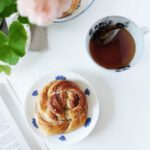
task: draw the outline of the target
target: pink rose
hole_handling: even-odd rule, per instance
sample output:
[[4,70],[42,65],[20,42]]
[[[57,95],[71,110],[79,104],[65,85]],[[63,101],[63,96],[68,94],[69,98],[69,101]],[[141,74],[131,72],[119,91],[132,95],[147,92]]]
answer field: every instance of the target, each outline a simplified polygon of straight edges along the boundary
[[18,6],[18,10],[20,14],[20,15],[25,16],[29,18],[30,22],[36,24],[40,26],[47,26],[51,24],[54,20],[55,19],[61,17],[63,13],[64,12],[68,10],[71,4],[71,1],[73,0],[18,0],[17,2]]

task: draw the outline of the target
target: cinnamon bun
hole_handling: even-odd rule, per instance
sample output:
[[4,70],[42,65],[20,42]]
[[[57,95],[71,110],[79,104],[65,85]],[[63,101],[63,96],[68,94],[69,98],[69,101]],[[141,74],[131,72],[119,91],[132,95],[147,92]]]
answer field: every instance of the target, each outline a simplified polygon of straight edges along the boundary
[[71,132],[77,129],[85,124],[87,117],[88,108],[87,103],[86,97],[77,84],[71,81],[68,81],[64,80],[58,81],[56,80],[46,85],[42,90],[36,100],[36,118],[39,129],[44,133],[48,135],[58,134]]

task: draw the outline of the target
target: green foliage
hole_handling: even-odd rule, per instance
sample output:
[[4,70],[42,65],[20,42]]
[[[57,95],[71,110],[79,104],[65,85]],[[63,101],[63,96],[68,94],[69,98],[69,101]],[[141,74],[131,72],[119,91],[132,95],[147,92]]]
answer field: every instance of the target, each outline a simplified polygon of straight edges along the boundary
[[23,57],[25,54],[25,49],[27,37],[26,31],[21,23],[17,21],[14,21],[10,26],[8,33],[8,35],[4,34],[1,30],[0,33],[0,60],[11,65],[16,65],[20,57]]
[[13,50],[18,56],[23,57],[25,54],[25,46],[27,38],[27,36],[26,31],[21,23],[17,21],[16,21],[12,23],[9,29],[8,36],[9,40],[9,44],[10,46]]
[[[0,61],[4,62],[10,65],[16,65],[18,62],[20,57],[23,57],[25,54],[25,49],[27,37],[26,31],[23,25],[21,24],[28,24],[29,22],[27,18],[19,16],[18,19],[18,21],[15,21],[10,25],[8,33],[3,33],[5,32],[4,30],[5,26],[4,23],[2,28],[2,26],[3,20],[7,17],[8,17],[14,13],[18,12],[17,11],[17,6],[16,1],[18,0],[0,0]],[[4,72],[8,75],[10,74],[11,70],[11,68],[7,65],[1,65],[0,63],[0,73],[3,72]]]
[[6,18],[4,17],[8,17],[12,14],[16,12],[17,12],[17,10],[16,3],[12,4],[8,6],[6,6],[4,10],[0,13],[1,15],[1,17]]
[[7,17],[13,13],[17,11],[16,6],[16,0],[0,0],[0,16],[4,18],[5,17]]
[[23,24],[29,24],[30,23],[27,17],[25,17],[19,16],[18,19],[19,22]]
[[4,72],[5,73],[8,75],[10,75],[11,71],[11,68],[9,66],[5,65],[0,65],[0,73]]

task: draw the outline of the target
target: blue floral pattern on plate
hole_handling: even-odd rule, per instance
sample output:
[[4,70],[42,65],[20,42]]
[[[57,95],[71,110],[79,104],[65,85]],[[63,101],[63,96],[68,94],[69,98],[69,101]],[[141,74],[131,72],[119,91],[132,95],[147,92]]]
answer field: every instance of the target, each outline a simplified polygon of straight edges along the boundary
[[59,75],[54,78],[57,80],[66,80],[66,77],[62,75]]
[[35,118],[32,118],[32,123],[33,127],[38,128],[38,126]]
[[38,95],[38,91],[36,89],[34,92],[33,90],[32,96],[37,96]]
[[87,127],[91,124],[92,118],[88,117],[90,118],[87,118],[86,123],[85,121],[84,127]]
[[87,95],[90,95],[90,91],[87,87],[84,92],[86,96]]
[[66,141],[66,137],[63,135],[59,137],[59,140],[63,142]]

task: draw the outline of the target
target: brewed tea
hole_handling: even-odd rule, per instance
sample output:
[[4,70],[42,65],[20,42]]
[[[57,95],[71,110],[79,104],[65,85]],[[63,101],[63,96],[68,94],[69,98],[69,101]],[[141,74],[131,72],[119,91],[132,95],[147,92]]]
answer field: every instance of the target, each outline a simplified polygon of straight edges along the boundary
[[91,38],[89,46],[90,50],[90,53],[95,62],[105,68],[110,69],[117,69],[125,67],[129,65],[134,56],[135,52],[135,44],[134,40],[132,36],[126,29],[122,28],[118,28],[111,26],[113,27],[106,28],[102,30],[99,30],[95,31],[95,32]]

